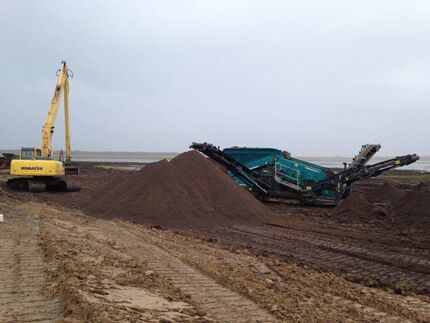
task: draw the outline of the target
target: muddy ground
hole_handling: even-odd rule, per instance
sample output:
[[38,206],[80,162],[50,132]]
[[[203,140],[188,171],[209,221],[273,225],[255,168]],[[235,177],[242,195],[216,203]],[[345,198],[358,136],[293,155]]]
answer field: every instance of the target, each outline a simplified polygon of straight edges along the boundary
[[[5,222],[0,225],[0,321],[8,322],[37,320],[82,321],[199,322],[271,322],[347,321],[428,322],[430,317],[430,235],[425,228],[406,228],[390,225],[386,218],[390,214],[380,211],[363,218],[350,218],[338,214],[332,209],[310,208],[276,204],[267,204],[283,221],[276,225],[261,224],[235,225],[175,230],[122,221],[120,213],[115,220],[100,219],[97,214],[86,214],[82,211],[94,192],[100,187],[137,170],[136,165],[96,164],[81,164],[81,174],[72,179],[83,188],[80,192],[31,194],[11,192],[4,187],[7,176],[0,176],[0,213],[5,213]],[[430,182],[429,175],[416,172],[393,172],[383,177],[362,182],[354,190],[365,195],[386,182],[407,193],[420,182]],[[375,201],[372,205],[390,211],[390,202]]]

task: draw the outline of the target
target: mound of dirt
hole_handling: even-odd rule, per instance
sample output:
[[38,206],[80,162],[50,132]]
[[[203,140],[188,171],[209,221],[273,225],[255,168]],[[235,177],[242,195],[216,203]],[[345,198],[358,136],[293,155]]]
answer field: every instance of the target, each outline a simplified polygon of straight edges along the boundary
[[426,231],[430,231],[430,185],[420,184],[415,188],[404,196],[395,206],[395,210],[393,216],[393,223],[399,227],[404,228],[413,228]]
[[273,216],[270,210],[256,199],[248,192],[240,187],[227,175],[200,153],[193,151],[189,151],[176,157],[169,162],[164,160],[147,166],[118,182],[109,184],[93,197],[87,208],[87,212],[93,214],[111,218],[124,218],[141,223],[145,223],[165,227],[187,228],[200,227],[207,227],[244,221],[269,222]]
[[201,194],[205,197],[206,203],[210,205],[213,209],[215,214],[219,214],[232,219],[247,219],[267,214],[269,209],[248,192],[240,187],[225,173],[218,166],[214,166],[213,161],[203,156],[194,150],[180,155],[172,159],[171,163],[184,174],[188,181],[194,184]]
[[365,195],[359,192],[354,191],[345,199],[333,210],[332,215],[339,220],[343,222],[363,223],[372,223],[381,220],[385,215],[379,209],[375,209],[375,206],[369,202]]
[[385,182],[384,184],[380,185],[373,190],[367,193],[366,196],[369,201],[375,202],[396,203],[405,196],[404,192],[396,187],[392,184]]

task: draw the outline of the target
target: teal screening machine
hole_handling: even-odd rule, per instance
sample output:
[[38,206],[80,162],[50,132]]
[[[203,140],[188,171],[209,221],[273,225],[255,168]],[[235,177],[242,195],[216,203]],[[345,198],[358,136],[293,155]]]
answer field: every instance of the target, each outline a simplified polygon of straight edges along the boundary
[[361,150],[348,166],[345,162],[344,169],[339,172],[302,160],[291,157],[289,153],[274,148],[258,148],[236,147],[223,149],[207,143],[193,143],[190,147],[202,153],[226,167],[230,176],[240,185],[249,190],[253,195],[262,200],[280,202],[287,201],[305,205],[328,206],[334,206],[349,195],[354,183],[363,179],[377,176],[382,173],[391,169],[411,164],[419,159],[416,154],[400,156],[371,165],[366,164],[381,147],[380,145],[369,144],[363,145]]

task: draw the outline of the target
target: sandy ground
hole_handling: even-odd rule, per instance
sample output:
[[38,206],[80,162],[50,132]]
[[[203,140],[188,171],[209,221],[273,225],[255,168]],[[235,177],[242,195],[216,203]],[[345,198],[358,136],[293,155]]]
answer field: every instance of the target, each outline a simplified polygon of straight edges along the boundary
[[173,232],[119,220],[109,221],[85,214],[79,209],[91,191],[111,174],[124,171],[99,167],[95,169],[84,169],[78,180],[87,186],[78,194],[43,194],[13,193],[2,187],[0,191],[0,212],[5,214],[5,222],[0,225],[0,322],[30,321],[64,321],[197,322],[325,322],[329,321],[372,322],[428,322],[430,317],[430,258],[427,240],[422,235],[404,234],[362,224],[339,223],[325,216],[323,211],[274,206],[287,220],[284,226],[239,226],[205,231]]

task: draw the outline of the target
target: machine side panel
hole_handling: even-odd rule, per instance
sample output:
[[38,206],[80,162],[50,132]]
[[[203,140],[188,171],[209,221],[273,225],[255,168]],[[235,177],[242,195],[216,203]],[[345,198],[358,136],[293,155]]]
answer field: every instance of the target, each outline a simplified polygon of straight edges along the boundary
[[10,174],[13,176],[63,176],[65,173],[63,163],[55,160],[39,160],[35,159],[31,160],[24,160],[16,159],[11,162]]
[[278,164],[280,164],[280,169],[289,174],[290,178],[297,176],[297,181],[300,186],[306,186],[309,180],[316,183],[326,179],[329,175],[328,171],[320,166],[316,165],[293,158],[287,159],[282,158],[278,160]]
[[242,164],[246,164],[266,158],[271,157],[275,158],[283,153],[280,150],[271,148],[227,148],[222,151]]

